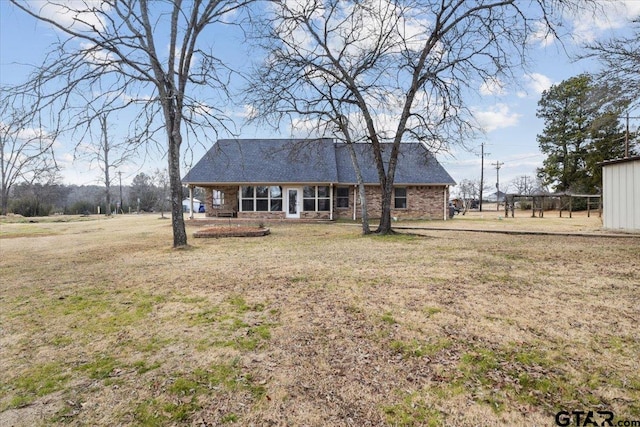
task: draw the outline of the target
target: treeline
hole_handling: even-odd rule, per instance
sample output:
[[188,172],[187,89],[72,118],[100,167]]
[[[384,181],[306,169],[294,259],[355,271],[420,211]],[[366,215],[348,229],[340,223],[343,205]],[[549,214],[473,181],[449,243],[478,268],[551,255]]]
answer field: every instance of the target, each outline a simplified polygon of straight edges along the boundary
[[[165,212],[170,209],[168,197],[169,192],[166,186],[156,185],[148,174],[140,173],[133,180],[131,185],[115,186],[110,186],[110,207],[106,202],[106,187],[98,185],[67,185],[59,183],[40,184],[19,183],[12,187],[8,205],[8,212],[27,217],[59,214],[76,215],[141,212]],[[184,198],[188,197],[188,190],[184,189]],[[198,193],[196,197],[202,196]]]

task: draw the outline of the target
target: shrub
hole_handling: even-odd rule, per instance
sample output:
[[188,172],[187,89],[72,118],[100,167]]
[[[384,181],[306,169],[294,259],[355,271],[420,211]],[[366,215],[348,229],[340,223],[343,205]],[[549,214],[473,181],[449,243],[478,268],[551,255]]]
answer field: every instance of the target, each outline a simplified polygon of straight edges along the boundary
[[25,217],[44,216],[48,216],[51,212],[53,207],[50,205],[39,201],[34,197],[26,197],[14,200],[10,205],[9,210],[14,213],[21,215]]

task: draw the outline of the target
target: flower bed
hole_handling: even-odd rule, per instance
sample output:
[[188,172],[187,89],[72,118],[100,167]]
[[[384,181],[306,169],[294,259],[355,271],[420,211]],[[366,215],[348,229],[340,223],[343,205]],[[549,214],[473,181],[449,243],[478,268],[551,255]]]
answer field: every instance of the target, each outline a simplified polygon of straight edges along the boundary
[[270,234],[270,230],[268,228],[250,227],[212,227],[194,232],[193,236],[196,238],[209,238],[232,237],[258,237]]

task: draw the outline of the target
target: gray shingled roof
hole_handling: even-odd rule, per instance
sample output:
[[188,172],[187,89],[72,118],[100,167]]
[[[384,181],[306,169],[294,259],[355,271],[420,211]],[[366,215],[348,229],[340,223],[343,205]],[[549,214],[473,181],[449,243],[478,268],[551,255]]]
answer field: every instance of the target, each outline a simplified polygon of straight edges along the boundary
[[[418,143],[401,143],[394,181],[395,184],[432,184],[455,185],[455,181],[424,146]],[[378,184],[379,180],[371,145],[367,144],[355,144],[356,153],[365,184]],[[357,184],[356,177],[348,148],[345,144],[336,144],[336,156],[338,172],[338,182],[346,184]],[[391,151],[391,144],[383,144],[383,158],[386,167]]]
[[[348,149],[343,143],[335,143],[330,139],[301,140],[293,139],[248,139],[234,140],[219,140],[187,174],[182,181],[186,184],[226,183],[231,184],[256,183],[332,183],[355,184],[356,180]],[[455,185],[454,181],[451,177],[422,144],[412,143],[402,143],[400,151],[395,180],[395,184],[436,184]],[[370,144],[355,144],[365,183],[374,184],[379,182]],[[388,158],[390,149],[384,149],[384,155]]]
[[183,179],[184,183],[324,183],[337,182],[337,175],[334,142],[330,139],[303,140],[285,139],[245,139],[235,140],[225,139],[217,142],[189,172]]

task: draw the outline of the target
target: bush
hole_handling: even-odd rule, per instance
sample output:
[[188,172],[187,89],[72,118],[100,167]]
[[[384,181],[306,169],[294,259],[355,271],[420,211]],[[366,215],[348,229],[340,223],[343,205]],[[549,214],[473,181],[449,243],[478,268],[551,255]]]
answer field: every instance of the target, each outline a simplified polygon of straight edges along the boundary
[[26,197],[18,199],[12,201],[8,209],[15,214],[21,215],[25,217],[48,216],[51,212],[53,208],[51,205],[44,203],[39,202],[35,197]]
[[65,214],[77,215],[91,213],[95,213],[95,206],[93,203],[86,201],[78,201],[73,204],[69,207],[65,209]]

